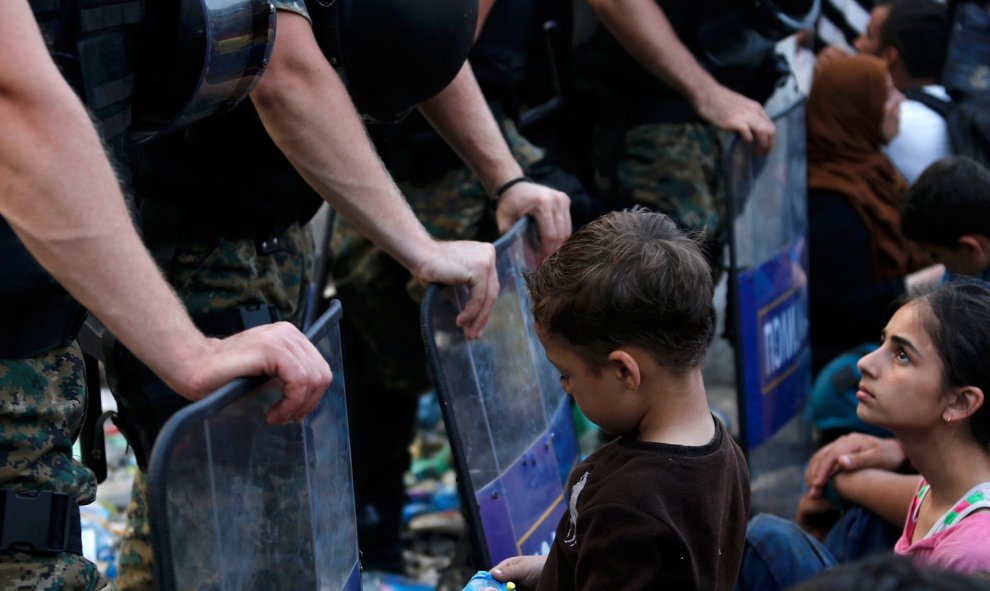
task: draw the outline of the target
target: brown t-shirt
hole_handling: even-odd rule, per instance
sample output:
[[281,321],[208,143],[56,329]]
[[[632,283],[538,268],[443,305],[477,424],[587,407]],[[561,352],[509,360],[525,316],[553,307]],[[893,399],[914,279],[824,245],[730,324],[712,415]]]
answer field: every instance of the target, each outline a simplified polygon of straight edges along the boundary
[[749,475],[743,454],[717,419],[715,435],[710,443],[696,447],[644,442],[623,438],[606,445],[575,467],[568,483],[568,507],[558,526],[554,543],[540,578],[538,591],[671,589],[680,591],[699,590],[708,591],[733,589],[740,567],[750,506]]

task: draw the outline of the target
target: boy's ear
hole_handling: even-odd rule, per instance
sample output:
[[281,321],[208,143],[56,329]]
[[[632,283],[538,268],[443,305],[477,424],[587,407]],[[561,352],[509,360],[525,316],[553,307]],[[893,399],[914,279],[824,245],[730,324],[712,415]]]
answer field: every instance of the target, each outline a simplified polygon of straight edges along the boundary
[[990,237],[985,236],[978,234],[966,234],[959,237],[958,242],[958,247],[964,250],[975,258],[977,257],[981,260],[986,260],[990,263]]
[[984,245],[977,235],[970,234],[966,234],[958,237],[958,248],[966,250],[971,252],[978,253],[984,249]]
[[892,46],[888,46],[880,50],[880,57],[882,58],[889,68],[895,64],[899,59],[899,52],[896,48]]
[[984,394],[981,388],[973,386],[965,386],[953,389],[952,397],[948,405],[943,412],[943,420],[947,422],[953,422],[965,420],[974,414],[985,402]]
[[622,349],[618,349],[611,352],[607,358],[609,365],[609,371],[612,371],[618,380],[622,382],[624,387],[629,390],[635,390],[639,387],[642,378],[639,364],[634,357]]

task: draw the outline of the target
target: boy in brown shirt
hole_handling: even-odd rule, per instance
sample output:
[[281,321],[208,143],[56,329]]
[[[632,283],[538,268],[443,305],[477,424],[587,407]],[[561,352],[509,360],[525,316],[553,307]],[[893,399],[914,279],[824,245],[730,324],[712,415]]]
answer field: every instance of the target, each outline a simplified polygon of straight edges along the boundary
[[520,556],[504,560],[491,571],[495,578],[544,591],[625,589],[732,590],[742,557],[749,506],[748,470],[741,450],[709,411],[700,367],[714,330],[713,289],[709,268],[696,242],[678,230],[668,216],[637,210],[610,213],[578,231],[527,278],[539,335],[548,359],[561,372],[560,383],[588,418],[618,438],[597,451],[573,469],[568,486],[568,510],[560,521],[549,556]]

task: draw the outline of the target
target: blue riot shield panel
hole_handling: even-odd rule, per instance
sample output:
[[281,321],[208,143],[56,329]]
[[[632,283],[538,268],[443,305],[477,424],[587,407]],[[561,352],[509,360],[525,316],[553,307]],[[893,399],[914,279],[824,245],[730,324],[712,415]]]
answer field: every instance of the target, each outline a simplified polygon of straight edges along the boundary
[[161,431],[149,464],[149,503],[156,571],[160,590],[184,589],[237,591],[283,589],[360,590],[357,537],[344,385],[339,339],[340,304],[336,301],[307,333],[333,370],[333,381],[317,408],[300,423],[275,426],[265,423],[265,411],[280,397],[280,391],[261,380],[238,380],[176,413]]
[[800,418],[811,380],[807,282],[808,275],[804,102],[797,102],[775,117],[776,139],[772,152],[762,157],[753,153],[751,146],[737,140],[727,152],[727,185],[732,222],[730,226],[730,273],[736,329],[736,367],[741,439],[749,457],[754,489],[753,505],[764,510],[776,510],[793,515],[788,506],[800,489],[801,463],[808,457],[807,429]]
[[535,330],[522,274],[535,268],[534,231],[524,219],[495,243],[501,290],[482,340],[468,342],[455,324],[459,303],[467,296],[463,290],[431,285],[423,299],[422,316],[424,336],[456,465],[477,565],[487,567],[507,557],[519,554],[546,554],[564,507],[564,490],[567,477],[579,456],[569,399],[559,386],[557,372],[547,360]]

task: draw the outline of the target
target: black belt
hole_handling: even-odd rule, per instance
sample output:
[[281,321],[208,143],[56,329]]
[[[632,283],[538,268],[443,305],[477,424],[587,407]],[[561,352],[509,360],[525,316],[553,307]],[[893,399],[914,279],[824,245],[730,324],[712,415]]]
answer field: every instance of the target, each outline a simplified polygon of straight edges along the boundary
[[48,491],[19,491],[3,488],[0,492],[0,551],[16,551],[37,554],[45,554],[67,552],[81,555],[82,551],[80,511],[76,501],[66,494]]
[[85,317],[85,310],[69,296],[47,300],[40,303],[22,303],[6,306],[0,316],[0,359],[21,359],[35,356],[60,346],[66,346],[74,340]]
[[294,215],[267,216],[257,211],[252,215],[224,203],[207,202],[195,204],[143,197],[139,202],[143,236],[146,243],[153,246],[159,242],[214,242],[220,239],[231,240],[254,240],[259,243],[272,236],[278,235],[293,224],[303,225],[310,218],[301,213]]
[[205,335],[220,338],[224,338],[251,328],[281,321],[281,316],[277,307],[269,304],[256,304],[206,313],[193,315],[192,319],[194,323]]

